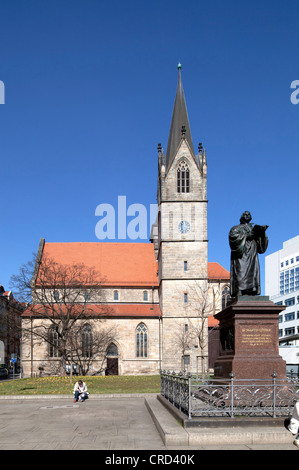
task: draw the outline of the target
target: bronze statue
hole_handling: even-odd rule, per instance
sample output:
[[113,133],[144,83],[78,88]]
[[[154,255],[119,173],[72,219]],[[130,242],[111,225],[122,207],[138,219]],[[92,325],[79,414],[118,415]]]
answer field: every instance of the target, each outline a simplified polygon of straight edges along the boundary
[[235,297],[243,295],[260,295],[260,270],[258,257],[258,253],[264,253],[268,245],[268,238],[266,234],[267,225],[260,226],[251,224],[252,217],[249,211],[245,211],[240,218],[240,225],[233,226],[229,233],[229,242],[231,250],[230,288],[230,293],[231,297]]

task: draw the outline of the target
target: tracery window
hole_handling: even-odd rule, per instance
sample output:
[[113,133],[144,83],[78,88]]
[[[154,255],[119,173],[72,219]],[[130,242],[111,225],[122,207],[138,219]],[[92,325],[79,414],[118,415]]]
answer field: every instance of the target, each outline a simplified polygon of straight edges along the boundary
[[113,357],[118,357],[119,355],[118,349],[116,345],[114,343],[110,343],[106,350],[106,356]]
[[92,357],[92,349],[93,343],[92,330],[90,326],[91,325],[85,325],[82,332],[82,356],[85,357]]
[[188,164],[184,161],[181,161],[178,166],[177,173],[177,192],[182,193],[189,193],[190,191],[190,173]]
[[56,357],[60,357],[61,355],[59,349],[59,336],[57,331],[55,327],[54,326],[50,328],[49,327],[48,335],[49,353],[49,357],[53,358]]
[[147,357],[148,351],[147,353],[148,343],[148,336],[147,329],[144,323],[140,323],[137,328],[136,331],[136,356],[139,357]]
[[223,289],[222,294],[222,309],[226,308],[228,301],[231,299],[230,294],[229,288],[227,286]]

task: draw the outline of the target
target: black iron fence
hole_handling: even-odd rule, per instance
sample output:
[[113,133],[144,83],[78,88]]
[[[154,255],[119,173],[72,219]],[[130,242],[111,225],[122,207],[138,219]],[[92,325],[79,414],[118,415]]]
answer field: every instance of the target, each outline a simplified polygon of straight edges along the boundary
[[232,373],[228,379],[223,380],[192,375],[167,371],[160,371],[161,381],[161,394],[176,407],[190,418],[195,417],[220,416],[233,418],[239,416],[258,417],[286,417],[291,415],[295,404],[299,399],[299,378],[293,376],[278,380],[275,372],[268,379],[237,379]]

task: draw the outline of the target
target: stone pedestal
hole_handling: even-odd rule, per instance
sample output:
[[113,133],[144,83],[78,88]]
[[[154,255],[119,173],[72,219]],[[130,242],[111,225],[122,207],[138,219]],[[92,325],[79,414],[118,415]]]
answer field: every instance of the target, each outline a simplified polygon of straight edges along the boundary
[[215,378],[227,379],[231,373],[234,373],[236,379],[267,379],[271,380],[271,376],[275,371],[278,379],[286,378],[286,364],[279,354],[278,320],[279,314],[286,307],[275,305],[268,297],[256,296],[242,296],[230,304],[215,316],[219,321],[220,335],[220,349],[219,356],[216,360],[214,366],[214,374]]

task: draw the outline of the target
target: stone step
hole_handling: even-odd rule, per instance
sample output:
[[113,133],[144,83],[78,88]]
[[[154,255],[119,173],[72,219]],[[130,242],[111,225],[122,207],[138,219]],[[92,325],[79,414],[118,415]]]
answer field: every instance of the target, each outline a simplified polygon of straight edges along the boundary
[[167,446],[190,447],[225,444],[236,445],[251,445],[274,444],[292,444],[295,437],[282,426],[267,424],[253,426],[252,422],[246,426],[246,418],[238,425],[225,426],[218,422],[218,427],[202,426],[189,427],[185,428],[182,425],[156,397],[146,397],[145,402],[148,409],[165,445]]

